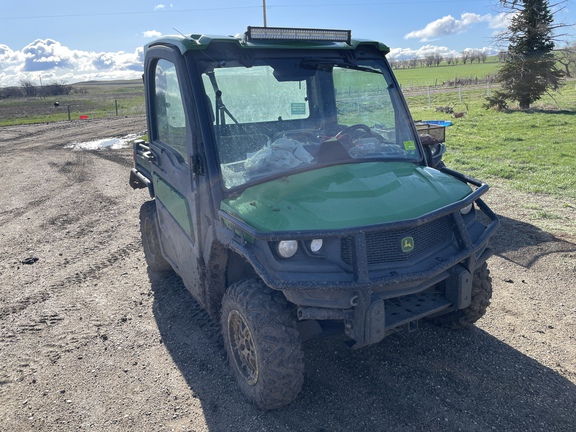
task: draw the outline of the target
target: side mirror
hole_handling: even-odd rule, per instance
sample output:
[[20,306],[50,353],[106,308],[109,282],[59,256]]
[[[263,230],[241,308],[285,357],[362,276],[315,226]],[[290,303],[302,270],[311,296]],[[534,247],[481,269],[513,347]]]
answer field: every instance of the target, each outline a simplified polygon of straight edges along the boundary
[[416,128],[425,152],[428,166],[434,168],[439,165],[446,150],[445,141],[445,131],[446,127],[450,126],[452,122],[436,121],[416,121]]
[[424,144],[423,142],[423,147],[425,152],[428,166],[435,168],[439,165],[446,150],[445,143],[438,143]]

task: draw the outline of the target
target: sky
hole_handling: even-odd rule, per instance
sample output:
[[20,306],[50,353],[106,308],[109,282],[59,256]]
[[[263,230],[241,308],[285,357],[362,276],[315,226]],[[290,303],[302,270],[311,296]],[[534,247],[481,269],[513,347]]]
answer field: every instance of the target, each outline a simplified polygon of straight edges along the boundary
[[[435,53],[445,56],[456,56],[466,49],[478,49],[494,55],[502,48],[495,45],[494,35],[506,28],[510,15],[500,10],[498,0],[236,0],[195,1],[191,0],[156,1],[142,0],[55,0],[48,2],[22,0],[12,1],[2,0],[0,7],[0,87],[18,85],[25,79],[37,84],[56,82],[69,84],[90,80],[133,79],[142,77],[143,45],[163,35],[181,33],[187,34],[232,35],[243,33],[249,25],[260,26],[264,24],[264,3],[267,26],[327,28],[351,30],[354,38],[373,39],[383,42],[391,48],[390,59],[410,58]],[[567,7],[557,14],[564,22],[576,22],[576,0],[568,0]]]

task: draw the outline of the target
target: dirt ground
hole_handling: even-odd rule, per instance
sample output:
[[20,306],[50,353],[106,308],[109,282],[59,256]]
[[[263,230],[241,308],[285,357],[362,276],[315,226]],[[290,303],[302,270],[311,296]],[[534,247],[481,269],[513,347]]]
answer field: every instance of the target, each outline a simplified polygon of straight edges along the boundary
[[145,131],[144,117],[65,122],[0,128],[0,431],[316,431],[576,431],[576,202],[516,193],[496,184],[485,199],[503,219],[493,243],[498,254],[490,260],[495,294],[487,315],[471,328],[456,332],[423,323],[417,332],[395,334],[377,345],[351,352],[339,337],[305,343],[305,385],[298,399],[283,409],[265,413],[245,402],[228,369],[218,328],[196,304],[176,277],[148,275],[140,242],[138,212],[148,193],[128,187],[131,150],[73,151],[64,146],[76,142]]

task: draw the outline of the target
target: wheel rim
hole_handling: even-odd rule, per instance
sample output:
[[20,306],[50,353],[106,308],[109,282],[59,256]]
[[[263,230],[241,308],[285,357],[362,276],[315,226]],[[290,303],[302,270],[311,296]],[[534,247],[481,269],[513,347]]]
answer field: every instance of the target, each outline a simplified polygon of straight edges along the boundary
[[238,311],[231,311],[228,317],[228,330],[230,347],[233,354],[233,358],[237,369],[249,385],[255,385],[258,380],[258,361],[256,348],[249,328],[246,322],[242,316]]

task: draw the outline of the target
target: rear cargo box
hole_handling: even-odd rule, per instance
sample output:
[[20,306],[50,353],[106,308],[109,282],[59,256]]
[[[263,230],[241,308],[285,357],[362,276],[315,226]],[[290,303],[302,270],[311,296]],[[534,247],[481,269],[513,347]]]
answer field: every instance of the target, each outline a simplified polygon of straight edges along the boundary
[[423,145],[427,145],[445,142],[445,127],[443,126],[425,123],[416,123],[416,127],[421,141]]

